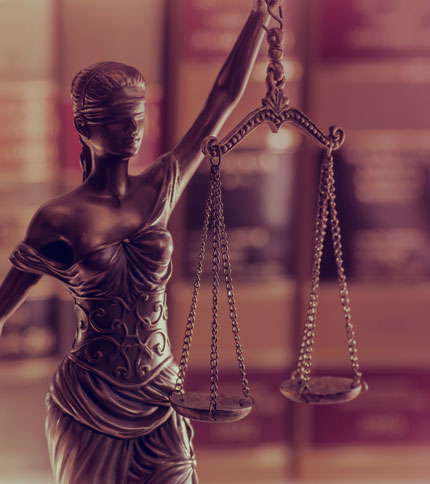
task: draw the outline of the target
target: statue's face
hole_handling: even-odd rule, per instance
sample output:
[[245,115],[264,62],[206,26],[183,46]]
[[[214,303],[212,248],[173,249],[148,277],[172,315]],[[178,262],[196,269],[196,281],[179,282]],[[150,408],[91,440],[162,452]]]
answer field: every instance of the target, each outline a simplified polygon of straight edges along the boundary
[[145,107],[145,92],[142,87],[137,86],[133,87],[125,87],[113,93],[108,104],[104,107],[105,113],[103,121],[95,123],[88,122],[88,128],[89,132],[88,143],[95,153],[100,156],[129,157],[136,155],[140,148],[142,142],[144,131]]

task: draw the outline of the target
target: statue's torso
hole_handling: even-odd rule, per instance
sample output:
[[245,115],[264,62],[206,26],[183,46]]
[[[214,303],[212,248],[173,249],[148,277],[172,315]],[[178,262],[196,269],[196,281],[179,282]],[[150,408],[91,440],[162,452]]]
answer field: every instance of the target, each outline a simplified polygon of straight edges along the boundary
[[151,379],[161,366],[172,360],[169,341],[167,333],[167,308],[165,300],[165,291],[154,293],[141,293],[131,302],[126,302],[120,298],[112,298],[108,299],[100,298],[75,299],[75,307],[78,320],[78,326],[75,341],[69,356],[76,364],[87,370],[95,372],[111,383],[124,387],[140,386]]
[[[115,214],[115,208],[110,211],[109,221],[112,226],[108,238],[105,233],[108,228],[106,222],[95,220],[81,234],[81,239],[89,241],[90,250],[67,265],[54,259],[27,243],[20,244],[10,258],[16,268],[50,275],[60,280],[67,288],[74,300],[78,323],[75,341],[69,357],[79,367],[97,374],[112,384],[130,387],[142,385],[158,372],[162,366],[172,359],[167,332],[167,310],[165,302],[166,285],[171,276],[172,236],[165,226],[174,204],[178,177],[177,163],[173,157],[167,157],[159,163],[154,175],[149,170],[148,179],[158,178],[156,200],[146,200],[151,210],[141,212],[136,224],[121,220],[121,209]],[[82,213],[82,221],[92,220],[92,213]],[[70,214],[73,210],[66,204],[63,211]],[[88,203],[88,212],[92,210],[94,204]],[[80,223],[76,217],[76,225]]]

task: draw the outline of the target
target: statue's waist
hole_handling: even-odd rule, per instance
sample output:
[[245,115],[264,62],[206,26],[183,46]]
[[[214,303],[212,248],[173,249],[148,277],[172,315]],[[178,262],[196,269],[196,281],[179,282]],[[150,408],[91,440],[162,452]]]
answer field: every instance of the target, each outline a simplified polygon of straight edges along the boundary
[[99,374],[113,383],[130,386],[139,385],[148,380],[165,363],[172,360],[170,345],[167,333],[167,307],[165,301],[165,293],[140,294],[133,303],[129,304],[118,298],[92,298],[75,300],[75,307],[78,318],[78,328],[74,344],[69,356],[78,365],[88,370]]

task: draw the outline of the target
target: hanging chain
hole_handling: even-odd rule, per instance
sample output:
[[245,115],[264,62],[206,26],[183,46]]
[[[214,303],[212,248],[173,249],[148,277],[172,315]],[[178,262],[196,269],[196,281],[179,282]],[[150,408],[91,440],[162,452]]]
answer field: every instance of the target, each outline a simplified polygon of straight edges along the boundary
[[220,257],[220,240],[221,236],[220,217],[220,200],[221,194],[219,188],[219,161],[216,165],[211,157],[211,182],[213,185],[212,191],[213,201],[213,239],[212,246],[213,250],[212,265],[212,273],[213,277],[212,284],[212,321],[211,328],[212,334],[211,341],[210,364],[210,411],[211,415],[216,410],[219,375],[218,368],[219,364],[218,341],[218,305],[219,283]]
[[212,174],[211,176],[208,194],[205,206],[204,220],[203,224],[201,244],[199,250],[198,261],[195,280],[193,286],[194,286],[192,300],[186,326],[185,334],[182,349],[177,380],[175,386],[174,393],[183,393],[183,389],[186,370],[188,365],[189,356],[195,321],[197,305],[198,294],[201,283],[201,277],[203,270],[203,265],[207,239],[210,218],[213,202],[213,191]]
[[347,344],[350,361],[355,375],[354,384],[356,386],[360,385],[362,374],[360,371],[355,337],[355,333],[351,317],[351,312],[349,295],[343,263],[343,259],[341,239],[340,228],[336,203],[333,157],[330,150],[327,156],[329,160],[328,167],[329,202],[330,212],[330,222],[333,246],[337,271],[337,277],[341,304],[343,309]]
[[221,154],[218,150],[218,157],[210,159],[211,163],[209,187],[209,193],[206,201],[201,243],[200,247],[192,300],[187,321],[179,366],[179,370],[174,392],[183,393],[184,382],[189,356],[196,315],[198,294],[201,284],[201,278],[211,215],[213,231],[212,250],[212,311],[210,365],[210,413],[212,414],[216,411],[219,379],[218,324],[218,317],[219,273],[222,263],[229,307],[229,313],[232,324],[232,330],[234,337],[237,359],[241,375],[243,395],[249,397],[249,385],[247,380],[243,353],[240,342],[237,312],[235,303],[231,267],[228,251],[228,244],[223,211],[222,192],[220,168],[221,160]]
[[[243,394],[246,399],[249,395],[249,384],[247,379],[243,353],[240,342],[238,318],[235,302],[230,259],[228,253],[228,244],[223,211],[222,192],[220,171],[221,157],[221,150],[218,145],[214,145],[217,155],[210,158],[211,165],[208,197],[206,201],[201,243],[200,247],[192,300],[188,317],[179,365],[179,370],[174,392],[183,394],[185,376],[188,364],[196,314],[198,294],[201,284],[201,278],[210,220],[212,213],[213,238],[212,273],[213,277],[212,292],[212,309],[210,367],[210,411],[211,415],[216,410],[219,378],[218,322],[219,271],[222,262],[228,303],[237,360],[241,377]],[[264,103],[273,95],[277,96],[276,103],[288,104],[288,99],[283,93],[285,82],[284,70],[281,62],[283,55],[282,43],[283,39],[282,24],[282,11],[278,0],[266,0],[268,12],[279,24],[279,28],[269,28],[262,26],[266,30],[269,47],[269,64],[267,70],[266,82],[268,89]],[[279,17],[274,13],[273,8],[279,5]]]
[[292,377],[298,379],[303,385],[303,389],[306,389],[309,383],[312,363],[312,357],[316,326],[316,320],[322,255],[329,216],[336,265],[340,299],[343,310],[349,356],[355,376],[353,385],[357,386],[361,384],[361,374],[359,367],[354,329],[351,319],[351,313],[349,296],[343,262],[340,228],[336,203],[333,156],[331,147],[329,147],[324,157],[320,173],[314,243],[311,291],[307,309],[305,326],[299,353],[297,368]]
[[[249,395],[249,384],[246,375],[246,370],[244,361],[243,352],[240,341],[238,318],[234,294],[230,259],[228,252],[228,243],[225,225],[222,197],[219,197],[220,205],[219,212],[220,218],[221,240],[221,249],[224,275],[225,277],[225,283],[229,308],[229,314],[232,325],[232,330],[234,337],[236,356],[241,376],[242,386],[242,390],[246,399]],[[221,189],[220,172],[218,167],[217,178],[217,183],[218,189],[221,195]]]
[[314,240],[313,261],[311,291],[307,309],[305,326],[299,353],[297,369],[295,375],[305,386],[309,383],[316,326],[316,318],[320,277],[320,272],[323,249],[328,219],[328,188],[327,184],[328,172],[328,158],[324,157],[320,173],[315,230]]
[[245,398],[249,397],[249,384],[246,376],[246,372],[242,348],[240,342],[238,318],[234,295],[230,258],[228,252],[228,243],[224,217],[224,209],[222,199],[222,192],[220,166],[221,162],[221,152],[218,150],[218,163],[211,159],[211,174],[213,182],[213,230],[213,286],[212,290],[213,296],[213,306],[212,310],[213,314],[211,349],[211,380],[210,411],[216,410],[216,402],[218,387],[218,367],[219,363],[218,344],[218,302],[219,272],[221,261],[223,269],[226,290],[229,307],[229,314],[232,325],[232,330],[234,337],[236,355],[241,376],[242,387],[242,391]]

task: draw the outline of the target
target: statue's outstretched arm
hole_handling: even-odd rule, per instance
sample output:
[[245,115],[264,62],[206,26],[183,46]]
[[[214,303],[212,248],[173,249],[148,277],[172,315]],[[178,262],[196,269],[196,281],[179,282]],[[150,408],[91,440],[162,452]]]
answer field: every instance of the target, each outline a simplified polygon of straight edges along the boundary
[[254,0],[254,4],[250,15],[238,38],[217,77],[214,85],[202,110],[189,130],[173,150],[179,161],[181,172],[181,190],[185,186],[198,167],[203,157],[200,150],[202,140],[208,136],[216,136],[227,118],[240,99],[245,89],[265,32],[261,25],[267,25],[269,18],[267,7],[265,0]]
[[39,281],[42,276],[37,274],[22,271],[13,267],[9,271],[0,287],[0,335],[4,324],[7,319],[21,304],[25,299],[30,289]]

